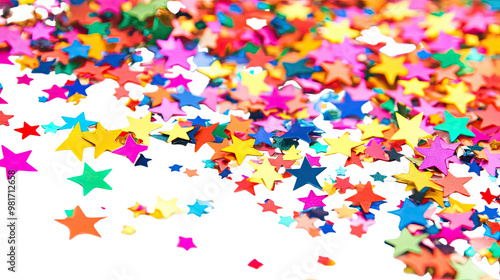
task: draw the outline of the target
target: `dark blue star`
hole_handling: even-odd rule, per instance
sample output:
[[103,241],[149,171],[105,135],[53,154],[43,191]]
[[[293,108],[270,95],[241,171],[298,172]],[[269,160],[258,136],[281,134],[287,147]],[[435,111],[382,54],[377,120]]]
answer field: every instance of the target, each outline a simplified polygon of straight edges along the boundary
[[498,209],[496,208],[489,208],[488,206],[484,206],[484,211],[480,212],[479,214],[487,215],[489,219],[492,219],[500,217],[498,213]]
[[200,109],[200,107],[199,103],[203,101],[205,97],[196,96],[187,90],[183,89],[181,93],[173,94],[170,95],[179,102],[179,107],[187,106],[191,106]]
[[80,128],[82,132],[88,131],[88,126],[93,126],[97,124],[97,122],[91,121],[85,119],[85,113],[83,112],[75,118],[62,116],[63,120],[67,123],[58,129],[60,130],[69,129],[71,129],[75,127],[77,123],[80,123]]
[[152,77],[152,79],[151,84],[153,85],[164,86],[168,80],[169,79],[164,77],[160,74],[157,74]]
[[135,166],[143,166],[148,167],[148,162],[152,159],[147,158],[142,154],[141,153],[135,164]]
[[292,138],[297,138],[303,140],[308,143],[311,143],[311,139],[308,134],[312,132],[315,128],[316,127],[311,126],[307,126],[303,127],[297,122],[295,122],[286,133],[280,137],[285,139]]
[[178,171],[176,172],[180,172],[180,170],[183,166],[176,164],[173,165],[169,167],[171,170],[171,172]]
[[326,216],[330,214],[321,207],[315,207],[307,210],[307,211],[309,214],[309,218],[317,218],[324,221]]
[[50,74],[50,69],[55,62],[56,60],[49,61],[45,62],[38,58],[39,62],[39,66],[31,71],[33,73]]
[[321,190],[322,188],[318,182],[316,176],[322,172],[327,168],[325,167],[312,168],[306,156],[300,168],[301,169],[286,169],[287,172],[291,174],[297,178],[293,191],[307,184],[309,184]]
[[325,234],[329,233],[330,232],[335,233],[335,230],[333,228],[333,224],[329,224],[327,221],[324,225],[320,226],[319,227],[320,230]]
[[192,127],[193,126],[197,125],[205,127],[207,126],[207,122],[210,120],[206,119],[203,119],[198,116],[194,119],[187,119],[192,123]]
[[344,118],[350,116],[356,116],[362,119],[363,119],[365,115],[361,110],[362,105],[363,105],[368,101],[353,101],[348,93],[345,93],[344,101],[340,103],[334,103],[335,106],[341,111],[341,115],[340,118]]
[[113,67],[120,67],[123,63],[127,55],[126,54],[116,53],[112,53],[107,55],[102,59],[102,60],[96,63],[96,66],[101,66],[106,63]]
[[70,97],[77,93],[81,94],[82,95],[87,96],[86,89],[90,87],[92,85],[90,84],[86,85],[82,85],[79,79],[76,79],[73,85],[68,85],[62,86],[67,89],[68,89],[68,97]]
[[257,133],[250,134],[248,135],[252,137],[256,140],[255,141],[254,145],[257,145],[261,143],[265,143],[269,145],[272,145],[270,138],[276,134],[274,133],[267,133],[263,127],[260,127]]
[[388,212],[396,215],[400,217],[399,230],[403,229],[410,224],[417,224],[425,226],[427,224],[427,220],[423,216],[427,209],[431,204],[430,202],[422,205],[416,205],[414,202],[407,198],[400,209]]
[[380,210],[379,207],[380,209],[380,205],[387,203],[387,201],[374,201],[376,202],[372,202],[370,209]]
[[479,177],[481,169],[481,168],[474,159],[473,161],[467,164],[468,166],[469,164],[469,168],[468,172],[473,172],[477,174]]
[[226,169],[224,169],[220,174],[219,172],[219,176],[223,179],[227,177],[231,174],[233,173],[229,170],[230,169],[226,167]]

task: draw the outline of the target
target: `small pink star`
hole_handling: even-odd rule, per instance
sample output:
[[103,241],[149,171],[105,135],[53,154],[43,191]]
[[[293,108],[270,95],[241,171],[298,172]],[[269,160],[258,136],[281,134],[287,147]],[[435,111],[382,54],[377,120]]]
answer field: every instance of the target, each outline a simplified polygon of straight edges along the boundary
[[49,94],[48,100],[46,101],[49,101],[56,98],[60,98],[66,100],[67,98],[67,96],[65,94],[68,90],[64,88],[62,88],[56,85],[54,85],[49,89],[43,90],[43,92],[45,92]]
[[18,81],[18,84],[23,84],[30,85],[30,83],[33,79],[27,76],[27,74],[25,74],[21,77],[17,77]]
[[128,135],[125,145],[118,149],[113,151],[113,153],[125,156],[134,164],[139,154],[140,153],[146,150],[147,150],[148,146],[138,145],[134,140],[131,135]]
[[176,247],[183,248],[187,251],[192,248],[197,248],[195,244],[193,242],[192,238],[187,238],[180,236],[179,237],[179,241]]

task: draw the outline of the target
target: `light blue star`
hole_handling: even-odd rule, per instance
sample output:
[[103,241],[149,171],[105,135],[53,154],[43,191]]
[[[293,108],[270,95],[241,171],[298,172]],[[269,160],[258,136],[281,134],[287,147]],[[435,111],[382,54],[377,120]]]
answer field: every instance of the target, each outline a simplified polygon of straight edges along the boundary
[[211,161],[213,160],[208,159],[207,160],[203,160],[204,165],[205,164],[204,168],[213,168],[215,166],[215,162]]
[[49,132],[53,133],[56,133],[57,131],[60,127],[60,126],[55,125],[52,121],[50,124],[46,125],[41,125],[42,128],[46,130],[44,132],[45,134]]
[[348,169],[345,169],[340,166],[339,167],[339,168],[335,170],[338,177],[339,176],[345,176],[345,174],[347,170]]
[[76,117],[75,118],[62,116],[63,120],[67,123],[58,129],[60,130],[69,129],[71,129],[76,126],[77,123],[80,123],[81,132],[89,131],[88,130],[88,126],[93,126],[97,124],[97,122],[91,121],[85,119],[85,114],[83,111],[81,114]]
[[278,223],[287,226],[285,227],[289,227],[291,223],[295,222],[295,218],[294,220],[291,216],[280,216],[280,221]]
[[[190,209],[188,213],[186,214],[193,214],[199,216],[197,217],[201,217],[202,213],[203,214],[209,213],[208,212],[204,210],[209,207],[208,205],[204,204],[203,203],[204,202],[197,199],[194,205],[188,205],[188,206]],[[201,201],[202,203],[200,203]]]

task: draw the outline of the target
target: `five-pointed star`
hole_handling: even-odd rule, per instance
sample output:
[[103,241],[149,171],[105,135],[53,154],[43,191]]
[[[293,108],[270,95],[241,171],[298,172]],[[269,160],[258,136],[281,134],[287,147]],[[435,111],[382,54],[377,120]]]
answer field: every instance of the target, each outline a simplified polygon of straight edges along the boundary
[[419,245],[422,240],[429,236],[427,233],[419,235],[413,236],[406,227],[401,232],[400,236],[396,239],[391,239],[384,241],[395,248],[394,255],[392,256],[396,257],[404,253],[409,252],[413,252],[419,254],[423,251],[422,250]]
[[420,97],[424,97],[425,94],[424,91],[425,88],[429,87],[430,83],[428,82],[423,81],[419,81],[419,79],[415,77],[416,78],[414,78],[410,80],[400,80],[397,82],[405,88],[403,94],[407,95],[410,94],[414,94]]
[[136,138],[143,140],[143,144],[147,146],[148,144],[149,146],[149,133],[163,126],[160,124],[151,123],[151,112],[148,113],[148,114],[140,119],[136,119],[129,116],[127,116],[130,125],[128,127],[124,128],[123,127],[123,131],[133,132],[135,134]]
[[471,137],[477,136],[470,130],[466,127],[468,123],[470,118],[457,118],[455,117],[447,111],[444,112],[445,118],[445,122],[438,125],[433,128],[436,130],[445,131],[449,133],[451,143],[457,139],[459,135],[463,135]]
[[241,81],[242,85],[247,86],[250,94],[255,96],[260,95],[261,92],[271,91],[271,87],[264,82],[268,72],[265,70],[257,74],[251,74],[250,72],[244,71],[241,72]]
[[355,38],[359,35],[359,31],[350,28],[350,23],[349,19],[345,19],[339,23],[337,23],[330,21],[326,21],[325,26],[321,29],[321,33],[322,37],[326,39],[332,43],[343,43],[346,37]]
[[388,126],[381,126],[378,119],[374,119],[371,124],[367,125],[361,124],[357,124],[357,126],[363,133],[361,139],[361,140],[365,140],[370,138],[373,137],[384,138],[384,134],[382,132],[390,129],[390,127]]
[[95,145],[95,150],[94,157],[97,158],[105,151],[113,151],[121,147],[122,145],[121,143],[116,141],[116,139],[120,134],[123,131],[119,129],[117,130],[113,130],[107,131],[99,122],[95,131],[89,132],[84,133],[82,136],[84,139]]
[[297,178],[293,191],[307,184],[309,184],[319,189],[322,189],[316,177],[327,168],[325,167],[312,168],[307,157],[304,159],[300,169],[286,169],[287,172],[291,174]]
[[355,208],[347,207],[344,203],[341,208],[334,208],[333,210],[337,212],[338,214],[338,218],[351,218],[353,214],[357,213],[359,210]]
[[71,150],[77,158],[81,161],[82,161],[83,154],[83,150],[86,148],[94,146],[89,142],[87,141],[83,138],[84,133],[82,132],[81,131],[80,127],[80,123],[77,123],[71,132],[68,137],[56,150],[56,151],[67,150]]
[[221,151],[226,152],[230,152],[235,154],[238,163],[240,166],[244,159],[247,155],[253,155],[260,156],[264,155],[257,150],[253,148],[255,140],[256,139],[252,139],[246,140],[244,141],[233,135],[231,135],[231,138],[233,143],[229,146],[221,149]]
[[447,93],[447,95],[439,100],[441,102],[450,104],[454,104],[459,110],[462,114],[466,113],[467,104],[475,100],[476,96],[472,94],[468,93],[468,88],[464,82],[461,82],[455,85],[445,85],[445,89]]
[[410,183],[414,185],[416,189],[420,192],[423,188],[428,187],[437,190],[441,191],[441,187],[436,184],[430,180],[433,174],[432,172],[420,172],[411,161],[409,164],[409,173],[405,174],[401,174],[393,175],[395,178],[404,183]]
[[371,184],[372,183],[368,181],[368,182],[363,188],[363,189],[356,194],[344,200],[359,203],[363,211],[363,212],[368,213],[370,209],[372,203],[375,202],[385,200],[385,198],[376,194],[373,192],[373,188]]
[[111,190],[112,188],[103,179],[110,173],[112,169],[105,170],[96,172],[85,162],[84,170],[82,175],[68,178],[68,180],[75,182],[83,187],[83,191],[84,197],[91,191],[96,188]]
[[403,64],[406,58],[405,56],[395,57],[391,57],[384,54],[380,52],[381,63],[376,65],[370,69],[370,73],[379,74],[384,74],[389,84],[393,85],[398,75],[403,76],[408,75],[408,69],[405,68]]
[[67,217],[64,219],[56,219],[56,221],[68,227],[70,231],[70,240],[76,236],[82,234],[88,234],[97,236],[101,237],[93,225],[105,217],[90,218],[86,216],[78,205],[74,210],[71,216]]
[[209,67],[201,67],[197,68],[197,71],[204,75],[205,75],[211,79],[227,76],[232,73],[232,69],[222,66],[219,60],[214,61]]
[[184,211],[176,206],[177,200],[177,198],[169,199],[171,200],[166,201],[159,197],[158,196],[157,204],[156,202],[155,209],[156,209],[160,212],[164,219],[165,218],[169,218],[172,214],[179,213],[184,213]]
[[6,147],[2,145],[2,151],[3,157],[0,161],[0,167],[6,168],[7,178],[10,178],[9,173],[9,171],[14,170],[14,174],[19,171],[38,171],[33,167],[26,162],[32,151],[28,151],[17,154],[14,153]]
[[259,165],[249,160],[249,164],[256,170],[248,180],[248,181],[256,183],[263,183],[270,190],[274,190],[274,182],[284,178],[276,171],[274,166],[270,164],[268,157],[264,157],[263,163]]
[[391,138],[391,140],[406,140],[406,143],[410,145],[413,149],[418,143],[419,138],[429,137],[430,135],[419,127],[421,123],[423,118],[423,112],[414,117],[410,120],[408,120],[398,113],[396,113],[397,120],[399,129]]
[[346,132],[344,135],[336,139],[330,138],[326,138],[324,139],[326,143],[330,146],[330,148],[326,154],[327,155],[339,153],[341,153],[349,157],[351,156],[351,149],[355,147],[359,146],[364,143],[362,142],[356,142],[349,140],[349,133]]
[[188,134],[186,133],[194,129],[194,127],[181,127],[178,122],[176,122],[171,130],[167,131],[160,131],[161,134],[164,134],[169,135],[167,141],[169,143],[174,140],[180,138],[180,139],[189,140],[190,138]]

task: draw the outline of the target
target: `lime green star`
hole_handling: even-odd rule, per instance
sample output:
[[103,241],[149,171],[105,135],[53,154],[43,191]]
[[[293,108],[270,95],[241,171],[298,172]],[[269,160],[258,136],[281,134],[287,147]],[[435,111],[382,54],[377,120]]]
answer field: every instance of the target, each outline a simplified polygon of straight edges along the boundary
[[400,236],[396,239],[387,240],[384,242],[394,247],[395,247],[394,255],[392,256],[396,257],[406,252],[412,252],[418,254],[423,253],[419,246],[420,242],[428,236],[428,234],[425,234],[414,236],[409,232],[407,228],[404,228],[401,232]]
[[112,189],[103,179],[109,174],[112,169],[95,172],[86,162],[84,166],[84,171],[82,175],[68,178],[68,180],[75,182],[83,187],[84,197],[91,191],[96,188],[99,188],[111,190]]
[[459,135],[469,136],[471,137],[475,137],[475,134],[466,127],[466,126],[469,121],[469,117],[463,118],[456,118],[451,114],[447,111],[445,111],[445,122],[434,127],[435,130],[446,131],[449,133],[450,139],[451,142],[455,141]]
[[140,2],[133,8],[126,12],[128,14],[133,17],[137,18],[138,20],[143,21],[149,17],[154,16],[158,8],[166,8],[168,0],[154,0],[146,4]]
[[481,278],[485,273],[477,268],[470,259],[467,259],[467,262],[464,264],[453,262],[450,263],[452,267],[456,270],[457,274],[455,279],[458,280],[477,280]]

